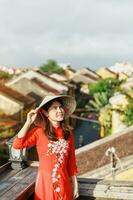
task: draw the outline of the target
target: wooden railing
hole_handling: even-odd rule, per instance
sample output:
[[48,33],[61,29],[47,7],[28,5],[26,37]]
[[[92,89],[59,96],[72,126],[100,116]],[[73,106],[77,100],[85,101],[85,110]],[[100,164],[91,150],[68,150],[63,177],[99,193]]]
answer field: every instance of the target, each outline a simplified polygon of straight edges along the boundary
[[[17,200],[28,200],[30,196],[34,194],[35,179],[37,171],[37,167],[35,167],[39,164],[36,162],[30,162],[30,164],[27,168],[23,169],[15,170],[11,169],[11,163],[9,163],[1,167],[0,168],[0,199],[3,200],[10,200],[8,199]],[[95,179],[83,178],[79,178],[78,176],[79,192],[80,196],[79,200],[87,200],[94,199],[96,198],[104,200],[104,198],[108,199],[127,200],[133,200],[133,181],[129,182],[121,181],[114,181]]]
[[11,167],[11,163],[8,163],[1,167],[0,168],[0,199],[3,200],[10,200],[8,199],[15,200],[27,200],[34,192],[35,180],[37,169],[33,167],[28,167],[24,169],[14,170]]
[[[19,150],[16,155],[12,148],[12,140],[8,142],[10,158],[9,161],[11,162],[0,168],[0,199],[5,200],[9,200],[11,196],[12,200],[28,200],[28,199],[34,191],[35,179],[37,170],[38,162],[30,162],[26,155],[27,151],[31,152],[34,148]],[[104,139],[101,141],[91,144],[87,147],[84,147],[76,151],[76,155],[79,169],[82,174],[95,168],[101,167],[109,162],[106,158],[102,160],[103,156],[108,147],[114,146],[119,152],[119,157],[121,158],[128,155],[131,155],[133,151],[132,146],[133,129],[129,127],[123,134],[119,134],[115,137],[112,136]],[[113,181],[101,179],[94,179],[84,178],[78,177],[79,189],[80,198],[78,199],[84,200],[92,198],[103,198],[101,199],[107,198],[127,200],[133,200],[133,181]]]

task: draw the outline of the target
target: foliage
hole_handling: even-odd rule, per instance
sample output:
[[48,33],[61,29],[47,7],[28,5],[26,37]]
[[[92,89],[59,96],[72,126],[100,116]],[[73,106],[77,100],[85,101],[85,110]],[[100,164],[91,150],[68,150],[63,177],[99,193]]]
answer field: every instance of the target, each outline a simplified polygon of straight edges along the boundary
[[89,91],[90,95],[94,95],[95,93],[99,93],[104,92],[109,99],[113,94],[115,91],[119,90],[119,86],[123,83],[123,79],[122,81],[117,79],[109,78],[105,79],[99,80],[95,83],[93,83],[88,86]]
[[102,108],[106,105],[108,104],[108,100],[107,93],[103,92],[99,93],[101,92],[96,92],[98,93],[94,93],[93,98],[93,100],[90,100],[88,105],[86,105],[86,109],[87,108],[92,111],[93,109],[93,112],[100,112],[101,108]]
[[57,62],[55,60],[49,59],[46,64],[44,64],[40,66],[40,70],[41,70],[49,74],[55,73],[60,74],[64,74],[64,72],[63,68],[61,68]]
[[109,78],[105,79],[99,80],[95,83],[91,84],[87,87],[89,87],[89,94],[93,96],[92,97],[93,99],[89,101],[87,105],[85,107],[89,109],[89,110],[93,110],[93,112],[98,113],[99,113],[102,108],[108,104],[109,104],[109,100],[112,95],[113,97],[113,95],[115,92],[120,90],[120,86],[123,82],[123,81],[111,78]]
[[123,120],[127,126],[129,126],[133,125],[133,99],[129,99],[128,103],[129,101],[129,103],[127,107],[125,109],[123,115]]
[[111,134],[112,128],[112,109],[110,104],[107,105],[100,110],[99,115],[99,119],[98,119],[102,128],[101,131],[100,135],[102,136],[100,137],[106,136]]
[[2,139],[11,138],[14,134],[14,132],[12,128],[11,127],[7,127],[5,128],[2,126],[0,126],[0,139]]
[[101,128],[100,133],[101,137],[107,136],[108,135],[112,133],[112,107],[110,104],[109,99],[117,93],[124,94],[127,100],[128,100],[126,104],[123,99],[122,104],[121,106],[117,105],[116,109],[115,107],[116,112],[119,112],[120,114],[120,119],[128,126],[133,125],[133,105],[132,92],[132,88],[128,88],[128,92],[126,89],[126,91],[120,86],[127,80],[120,80],[111,78],[107,78],[109,79],[100,80],[88,86],[89,92],[89,93],[92,97],[92,98],[85,107],[86,108],[88,109],[88,112],[92,112],[96,114],[97,113],[99,123],[100,121]]
[[3,79],[1,78],[6,79],[13,77],[11,76],[13,75],[11,75],[7,72],[5,72],[1,70],[0,71],[0,79]]

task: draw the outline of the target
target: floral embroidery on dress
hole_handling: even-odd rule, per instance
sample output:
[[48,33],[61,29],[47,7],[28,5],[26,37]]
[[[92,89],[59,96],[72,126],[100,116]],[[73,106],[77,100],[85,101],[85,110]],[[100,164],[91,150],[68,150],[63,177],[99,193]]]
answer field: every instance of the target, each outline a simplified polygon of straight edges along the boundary
[[[67,150],[69,147],[69,146],[68,142],[64,139],[58,139],[58,141],[50,141],[48,144],[48,148],[49,148],[47,152],[48,157],[49,156],[55,153],[56,155],[54,162],[54,167],[52,171],[52,181],[54,189],[54,192],[59,193],[61,189],[58,185],[58,182],[61,177],[61,176],[58,171],[58,170],[63,162],[64,157],[65,153],[67,156]],[[59,198],[62,199],[62,197]]]

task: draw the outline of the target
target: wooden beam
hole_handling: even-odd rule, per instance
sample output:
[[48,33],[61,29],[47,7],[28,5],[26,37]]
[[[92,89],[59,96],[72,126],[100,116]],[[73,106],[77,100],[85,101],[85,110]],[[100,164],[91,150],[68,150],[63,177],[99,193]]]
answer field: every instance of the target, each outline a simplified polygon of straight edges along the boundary
[[0,173],[2,173],[6,170],[10,168],[11,168],[11,162],[7,162],[7,163],[1,166],[0,167]]
[[6,200],[11,198],[13,200],[25,200],[29,198],[34,192],[35,181],[37,170],[37,168],[33,167],[28,167],[22,170],[16,170],[8,169],[3,172],[3,174],[1,174],[0,183],[0,196],[2,200]]
[[[0,168],[1,173],[0,178],[1,176],[0,183],[0,195],[2,199],[2,200],[6,200],[12,198],[12,200],[22,200],[27,199],[34,193],[35,179],[37,171],[36,165],[37,167],[38,163],[39,162],[33,162],[29,164],[35,167],[29,167],[22,170],[17,171],[15,170],[9,169],[10,163],[7,164]],[[133,200],[133,181],[113,181],[100,179],[96,179],[84,178],[78,177],[79,191],[80,197],[84,197],[81,199],[85,199],[98,198],[110,198],[120,200],[118,199],[129,200]]]

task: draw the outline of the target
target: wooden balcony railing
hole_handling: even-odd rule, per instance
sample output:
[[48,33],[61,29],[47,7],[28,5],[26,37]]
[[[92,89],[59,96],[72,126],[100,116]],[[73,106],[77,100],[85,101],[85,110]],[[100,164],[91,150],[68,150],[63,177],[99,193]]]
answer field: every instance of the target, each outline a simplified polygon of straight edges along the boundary
[[[36,175],[37,171],[37,162],[30,162],[28,167],[24,169],[14,170],[11,168],[11,163],[8,163],[0,168],[0,199],[3,200],[10,200],[8,199],[17,200],[28,200],[34,192],[35,180]],[[82,178],[78,178],[79,189],[79,193],[80,195],[79,200],[89,200],[93,198],[94,199],[96,198],[104,200],[104,198],[107,199],[116,199],[129,200],[133,200],[133,181],[113,181],[96,179]]]
[[[34,155],[35,160],[37,160],[36,152],[32,154],[32,151],[35,151],[35,148],[31,148],[20,150],[16,153],[12,147],[12,140],[8,141],[10,158],[10,162],[1,167],[0,168],[0,200],[28,200],[34,192],[35,180],[37,171],[38,161],[31,161],[29,160],[34,160],[31,155]],[[114,145],[117,150],[121,149],[120,150],[119,158],[132,154],[132,138],[133,134],[132,129],[127,129],[127,134],[126,132],[122,134],[118,135],[114,138],[112,136],[99,142],[98,141],[88,147],[84,147],[76,151],[76,155],[78,162],[78,166],[82,174],[88,171],[94,170],[94,167],[97,163],[97,168],[102,166],[108,163],[103,160],[102,162],[98,159],[102,158],[105,151],[109,147]],[[100,179],[88,178],[84,178],[78,177],[80,200],[93,199],[104,200],[104,198],[109,200],[110,199],[133,200],[133,181],[115,181]],[[96,159],[97,155],[97,159],[92,160],[93,153]]]

